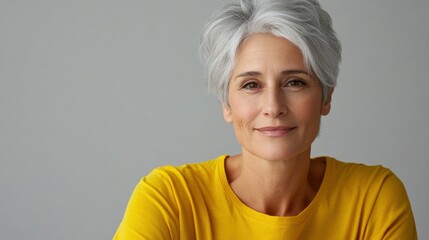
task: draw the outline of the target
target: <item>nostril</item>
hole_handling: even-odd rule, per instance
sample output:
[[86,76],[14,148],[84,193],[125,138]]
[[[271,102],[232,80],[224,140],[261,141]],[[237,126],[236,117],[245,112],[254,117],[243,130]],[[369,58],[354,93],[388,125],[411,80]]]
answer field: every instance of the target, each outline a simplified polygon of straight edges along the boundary
[[266,116],[277,117],[285,114],[285,111],[276,111],[268,112],[269,111],[263,113],[265,114],[262,115]]

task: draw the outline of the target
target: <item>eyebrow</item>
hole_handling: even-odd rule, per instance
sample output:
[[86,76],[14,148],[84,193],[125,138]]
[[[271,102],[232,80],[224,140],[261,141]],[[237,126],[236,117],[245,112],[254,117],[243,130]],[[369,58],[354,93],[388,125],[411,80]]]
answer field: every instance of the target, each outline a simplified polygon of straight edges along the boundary
[[[309,72],[305,70],[286,70],[281,72],[282,75],[299,74],[305,74],[309,75]],[[245,72],[240,74],[235,77],[235,79],[242,77],[257,76],[263,75],[262,74],[261,72],[253,71],[248,71],[250,72]]]

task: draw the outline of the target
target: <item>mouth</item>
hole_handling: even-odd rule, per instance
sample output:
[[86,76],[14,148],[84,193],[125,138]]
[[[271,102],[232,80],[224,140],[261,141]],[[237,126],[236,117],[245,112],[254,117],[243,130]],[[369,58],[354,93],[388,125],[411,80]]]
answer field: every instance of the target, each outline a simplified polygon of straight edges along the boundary
[[288,135],[289,133],[295,129],[297,128],[295,127],[277,126],[271,126],[267,127],[255,128],[255,130],[261,133],[266,136],[273,137],[280,137]]

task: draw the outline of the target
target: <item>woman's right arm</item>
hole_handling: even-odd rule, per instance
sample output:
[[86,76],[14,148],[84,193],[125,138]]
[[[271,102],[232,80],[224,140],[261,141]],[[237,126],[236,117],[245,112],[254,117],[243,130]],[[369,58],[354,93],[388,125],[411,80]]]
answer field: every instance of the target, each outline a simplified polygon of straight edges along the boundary
[[156,240],[179,239],[178,214],[177,206],[174,202],[173,192],[170,185],[163,178],[162,173],[155,170],[139,182],[134,191],[130,199],[122,221],[115,234],[112,240],[141,240],[145,239]]

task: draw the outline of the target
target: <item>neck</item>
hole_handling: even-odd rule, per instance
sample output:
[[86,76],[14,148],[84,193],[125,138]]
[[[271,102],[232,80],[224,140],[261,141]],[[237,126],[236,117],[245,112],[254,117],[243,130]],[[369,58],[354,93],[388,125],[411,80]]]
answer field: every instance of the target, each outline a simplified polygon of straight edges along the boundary
[[261,159],[243,151],[243,154],[232,157],[227,161],[226,168],[228,179],[233,190],[243,203],[257,211],[270,215],[283,216],[289,216],[298,214],[307,207],[316,194],[319,185],[311,182],[311,168],[310,151],[304,153],[297,157],[292,159],[271,161]]

